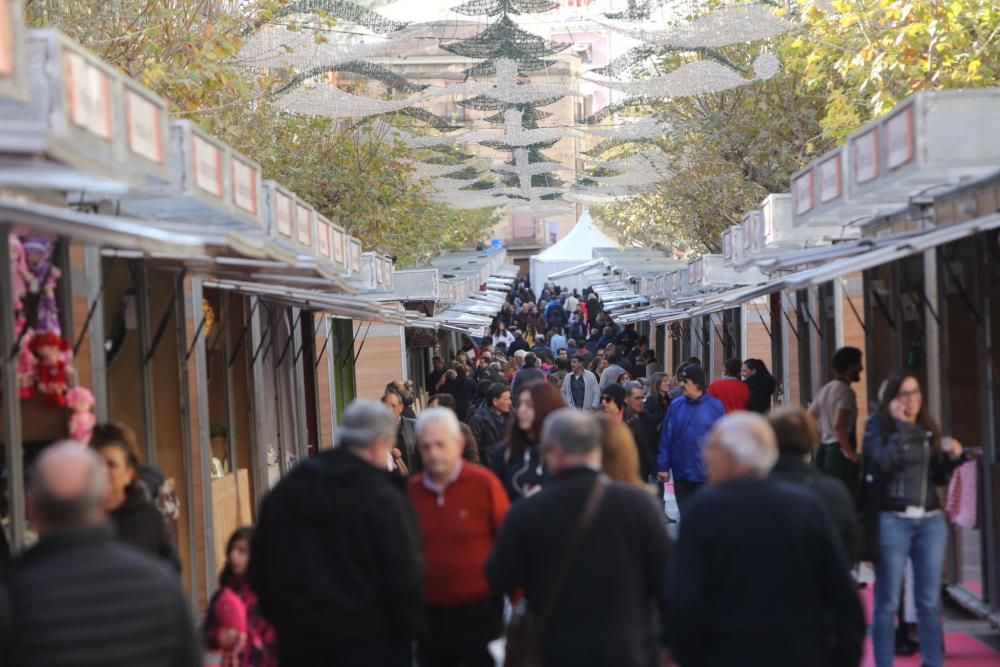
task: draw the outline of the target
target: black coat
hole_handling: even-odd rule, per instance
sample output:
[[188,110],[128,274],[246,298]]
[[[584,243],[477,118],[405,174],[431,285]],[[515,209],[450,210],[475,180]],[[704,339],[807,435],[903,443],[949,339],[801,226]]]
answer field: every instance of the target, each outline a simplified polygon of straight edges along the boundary
[[[593,522],[585,536],[544,636],[542,647],[545,665],[603,667],[649,667],[657,650],[657,610],[661,607],[668,552],[668,540],[663,514],[653,497],[634,487],[611,483]],[[538,613],[546,602],[550,587],[560,568],[597,474],[589,468],[574,468],[562,472],[536,495],[512,507],[486,566],[486,576],[495,591],[509,593],[519,587],[524,591],[530,609]]]
[[651,476],[655,476],[657,472],[657,461],[659,441],[659,425],[655,418],[643,412],[629,414],[625,421],[632,434],[637,446],[640,466],[640,473],[643,480],[647,480]]
[[674,657],[685,667],[708,667],[736,665],[779,667],[854,667],[860,663],[866,628],[864,613],[842,548],[827,512],[815,494],[801,487],[775,480],[740,479],[701,491],[691,502],[682,521],[668,588],[669,612],[665,629]]
[[530,347],[527,342],[522,336],[515,339],[508,349],[507,354],[507,358],[513,357],[515,352],[522,350],[526,352],[530,351]]
[[258,595],[261,612],[273,623],[281,642],[293,643],[301,655],[314,646],[317,652],[329,652],[330,645],[410,641],[423,630],[423,570],[416,518],[402,488],[402,481],[366,462],[344,449],[334,449],[305,460],[292,469],[263,500],[251,548],[248,580]]
[[544,464],[536,448],[529,449],[520,456],[514,456],[509,453],[509,449],[507,443],[501,443],[494,448],[490,456],[489,463],[490,468],[503,484],[512,502],[525,498],[528,491],[535,486],[541,486],[549,480],[544,468]]
[[860,555],[861,543],[861,527],[855,509],[854,502],[843,483],[837,479],[823,474],[815,467],[796,455],[782,455],[772,470],[771,476],[776,479],[804,486],[811,489],[819,498],[828,511],[849,562],[854,563]]
[[498,443],[505,437],[510,415],[506,414],[498,417],[489,404],[484,404],[469,418],[469,426],[475,438],[478,447],[480,460],[483,465],[488,465],[489,458]]
[[658,434],[665,417],[670,401],[660,399],[656,396],[655,392],[651,391],[644,401],[644,405],[643,412],[653,418],[657,423],[657,432]]
[[772,375],[759,372],[745,380],[749,390],[749,399],[747,407],[748,411],[759,412],[757,413],[766,414],[771,410],[773,397],[776,386],[776,381]]
[[456,413],[460,420],[465,421],[469,406],[475,399],[477,386],[475,381],[471,377],[465,376],[445,383],[442,387],[442,392],[452,395],[456,403]]
[[415,426],[415,420],[403,417],[400,421],[397,433],[397,443],[396,448],[400,450],[403,461],[407,467],[410,474],[421,472],[423,468],[422,461],[417,444],[417,436]]
[[71,664],[82,667],[187,667],[201,664],[201,655],[188,606],[176,575],[160,561],[114,539],[111,528],[105,525],[46,536],[16,563],[10,581],[10,599],[14,609],[9,664],[25,667],[46,667]]
[[519,393],[523,387],[527,386],[532,383],[545,380],[545,374],[539,367],[523,367],[515,373],[511,385],[511,392],[512,398],[516,401]]
[[128,486],[125,504],[109,513],[115,529],[115,533],[118,539],[139,549],[147,554],[165,560],[180,573],[182,565],[162,514],[148,498],[145,489],[136,484]]

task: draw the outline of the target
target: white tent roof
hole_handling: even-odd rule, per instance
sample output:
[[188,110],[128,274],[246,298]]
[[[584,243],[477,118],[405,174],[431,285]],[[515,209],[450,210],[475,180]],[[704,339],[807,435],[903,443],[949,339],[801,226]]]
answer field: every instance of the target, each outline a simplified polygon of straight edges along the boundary
[[[585,262],[593,261],[593,248],[598,247],[616,247],[618,244],[596,228],[589,212],[585,209],[577,223],[563,239],[538,254],[530,258],[530,273],[532,286],[536,289],[549,280],[549,275],[575,267]],[[555,282],[568,289],[582,289],[590,284],[590,279],[585,275],[573,275],[560,278]]]
[[617,247],[617,243],[602,232],[596,228],[588,210],[585,208],[577,223],[563,239],[533,257],[540,260],[549,261],[577,260],[581,262],[593,259],[592,251],[593,247]]

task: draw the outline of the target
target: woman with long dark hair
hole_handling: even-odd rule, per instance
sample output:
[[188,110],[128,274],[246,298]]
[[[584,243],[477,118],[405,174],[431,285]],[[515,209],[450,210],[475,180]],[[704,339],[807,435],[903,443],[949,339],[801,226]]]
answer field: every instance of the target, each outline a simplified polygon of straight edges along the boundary
[[181,562],[163,515],[152,501],[150,491],[138,478],[138,438],[131,428],[119,422],[107,422],[96,426],[91,438],[91,446],[105,462],[109,483],[109,492],[105,502],[111,521],[114,525],[116,538],[152,556],[170,563],[177,571],[181,572]]
[[257,597],[246,581],[253,527],[240,527],[230,536],[226,548],[226,563],[220,575],[218,590],[210,601],[203,625],[203,634],[206,647],[210,652],[210,664],[222,667],[273,667],[277,665],[277,640],[274,630],[260,612]]
[[925,410],[919,381],[910,373],[898,373],[889,378],[881,395],[878,411],[867,420],[863,446],[866,488],[869,503],[874,503],[878,510],[875,597],[872,631],[875,658],[877,667],[891,667],[895,647],[894,618],[898,608],[907,559],[913,560],[915,594],[918,617],[918,633],[922,662],[925,667],[940,667],[943,663],[940,587],[948,535],[946,522],[936,487],[946,485],[954,469],[966,459],[962,446],[955,438],[942,437],[938,427]]
[[771,410],[773,398],[777,382],[761,359],[751,358],[744,361],[741,372],[744,381],[748,387],[750,396],[747,406],[747,410],[765,414]]
[[644,402],[643,411],[651,417],[655,419],[659,429],[665,417],[667,409],[670,403],[669,391],[671,378],[669,374],[664,372],[657,372],[651,377],[650,390]]
[[567,407],[559,389],[546,381],[539,381],[519,389],[513,417],[510,421],[506,439],[494,449],[490,467],[503,483],[511,500],[515,501],[528,496],[535,492],[547,479],[543,461],[538,451],[538,447],[543,423],[546,417],[556,410]]

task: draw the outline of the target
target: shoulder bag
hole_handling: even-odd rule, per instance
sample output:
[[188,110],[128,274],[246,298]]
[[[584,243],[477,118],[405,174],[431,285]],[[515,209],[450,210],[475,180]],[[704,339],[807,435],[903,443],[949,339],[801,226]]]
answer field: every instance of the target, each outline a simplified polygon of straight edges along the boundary
[[607,478],[599,474],[590,492],[582,515],[576,526],[572,539],[550,590],[546,601],[539,614],[534,615],[524,603],[516,609],[507,627],[506,634],[506,650],[504,667],[543,667],[541,641],[546,627],[554,612],[586,533],[592,523],[609,484]]

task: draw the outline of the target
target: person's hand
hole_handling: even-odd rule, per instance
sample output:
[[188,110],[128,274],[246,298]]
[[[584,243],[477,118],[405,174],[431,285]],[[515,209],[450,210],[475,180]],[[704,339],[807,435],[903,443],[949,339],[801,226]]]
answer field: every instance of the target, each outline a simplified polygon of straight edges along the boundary
[[949,457],[954,460],[961,458],[964,448],[958,439],[951,437],[946,437],[942,439],[942,447]]
[[397,459],[397,460],[402,458],[402,453],[400,452],[402,451],[397,448],[393,448],[392,451],[392,455],[393,459]]
[[857,463],[858,459],[858,453],[850,449],[846,449],[842,447],[841,450],[843,454],[849,461],[853,463]]
[[657,476],[662,482],[666,483],[670,481],[670,471],[664,471],[659,473],[658,471]]
[[892,399],[889,404],[889,412],[892,417],[898,421],[911,421],[907,414],[903,403],[897,399]]

